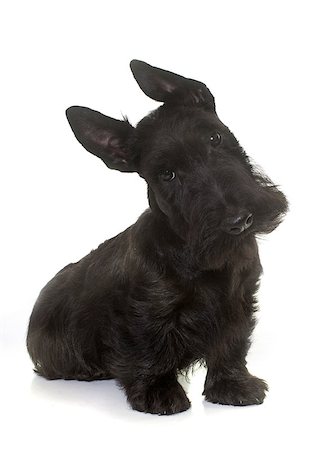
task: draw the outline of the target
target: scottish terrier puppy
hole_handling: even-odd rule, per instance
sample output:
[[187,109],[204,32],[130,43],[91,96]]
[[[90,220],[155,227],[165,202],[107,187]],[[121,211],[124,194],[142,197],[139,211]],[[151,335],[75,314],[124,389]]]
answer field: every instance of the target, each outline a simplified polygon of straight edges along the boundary
[[208,402],[240,406],[263,403],[267,387],[264,381],[251,375],[246,368],[246,357],[250,344],[250,337],[255,324],[256,296],[261,269],[255,235],[269,233],[277,227],[287,210],[287,199],[268,178],[256,170],[232,133],[217,117],[213,95],[203,83],[133,60],[130,65],[134,76],[144,94],[164,104],[141,120],[135,128],[126,120],[117,120],[85,107],[72,106],[66,112],[69,123],[76,137],[86,150],[100,158],[109,168],[127,172],[136,172],[147,181],[150,208],[143,213],[136,223],[117,236],[105,242],[78,262],[67,265],[43,288],[31,314],[27,338],[27,346],[37,373],[48,379],[94,380],[116,378],[125,391],[132,409],[155,414],[173,414],[189,409],[190,403],[185,392],[177,380],[177,375],[199,361],[208,368],[203,394]]

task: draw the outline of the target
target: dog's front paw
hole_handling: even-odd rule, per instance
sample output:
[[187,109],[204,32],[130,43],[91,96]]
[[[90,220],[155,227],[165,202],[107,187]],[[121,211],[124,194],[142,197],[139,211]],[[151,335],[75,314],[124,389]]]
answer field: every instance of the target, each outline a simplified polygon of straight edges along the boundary
[[169,415],[182,412],[190,408],[190,402],[185,393],[181,385],[177,382],[170,386],[166,385],[164,386],[158,385],[149,387],[139,393],[136,393],[132,396],[128,395],[128,399],[133,409],[142,412],[163,415]]
[[243,406],[258,404],[263,403],[268,387],[265,381],[256,377],[249,375],[248,376],[233,378],[225,378],[215,382],[211,385],[205,387],[203,394],[205,395],[205,399],[210,402],[226,405]]

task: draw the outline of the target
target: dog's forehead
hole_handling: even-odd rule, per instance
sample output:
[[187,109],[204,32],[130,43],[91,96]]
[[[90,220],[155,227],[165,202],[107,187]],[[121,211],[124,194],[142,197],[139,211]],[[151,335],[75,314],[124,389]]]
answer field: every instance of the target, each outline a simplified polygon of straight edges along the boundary
[[190,131],[191,132],[199,133],[202,128],[206,128],[220,127],[221,123],[216,113],[207,111],[200,108],[179,108],[172,110],[168,110],[164,109],[160,109],[159,114],[155,116],[155,121],[158,125],[158,130],[155,126],[156,132],[161,133],[165,132],[182,137],[186,135],[188,136]]
[[198,160],[205,158],[205,144],[209,139],[210,135],[216,132],[228,130],[226,126],[220,121],[216,114],[196,108],[180,108],[173,110],[165,110],[160,108],[145,118],[141,122],[137,128],[141,140],[140,145],[140,153],[141,169],[149,171],[160,166],[170,165],[186,167]]
[[202,138],[204,134],[219,131],[223,131],[227,128],[219,119],[216,113],[207,111],[199,108],[165,108],[161,107],[153,112],[139,123],[137,127],[137,137],[145,144],[143,149],[151,149],[155,146],[159,146],[166,147],[167,143],[171,144],[175,141],[182,142]]

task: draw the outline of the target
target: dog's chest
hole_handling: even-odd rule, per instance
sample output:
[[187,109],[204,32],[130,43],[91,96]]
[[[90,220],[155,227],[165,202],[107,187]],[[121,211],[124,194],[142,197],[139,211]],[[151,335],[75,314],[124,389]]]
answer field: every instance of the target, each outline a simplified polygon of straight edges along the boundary
[[226,272],[216,273],[211,272],[191,281],[188,285],[181,286],[172,291],[172,300],[169,302],[167,314],[162,318],[163,322],[163,327],[166,332],[168,342],[176,347],[178,353],[184,360],[204,358],[206,348],[211,347],[220,338],[225,338],[227,331],[235,326],[240,326],[239,324],[242,319],[242,305],[243,299],[231,298],[230,293],[232,281]]
[[194,361],[204,358],[210,349],[216,345],[232,340],[235,335],[239,334],[240,330],[248,326],[252,311],[249,298],[245,294],[246,275],[242,273],[237,273],[229,267],[220,271],[205,271],[189,279],[177,276],[154,276],[134,287],[134,315],[138,320],[137,325],[142,333],[152,345],[156,354],[167,355],[171,351],[177,367],[186,367]]

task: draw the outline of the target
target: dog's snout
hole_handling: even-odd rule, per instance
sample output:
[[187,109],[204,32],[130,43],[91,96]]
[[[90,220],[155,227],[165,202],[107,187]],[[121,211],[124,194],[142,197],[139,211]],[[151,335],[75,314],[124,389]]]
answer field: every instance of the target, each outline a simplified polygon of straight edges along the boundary
[[245,218],[245,227],[248,228],[252,225],[253,221],[253,217],[252,213],[249,213]]
[[226,220],[225,229],[226,232],[233,235],[238,235],[240,234],[251,226],[253,222],[253,217],[252,213],[247,213],[249,214],[241,214],[237,216],[233,217],[230,218]]

